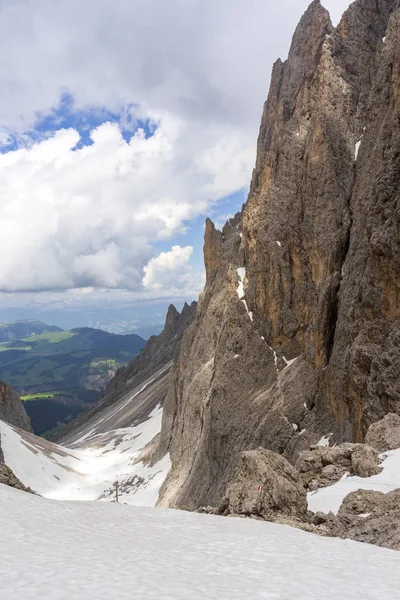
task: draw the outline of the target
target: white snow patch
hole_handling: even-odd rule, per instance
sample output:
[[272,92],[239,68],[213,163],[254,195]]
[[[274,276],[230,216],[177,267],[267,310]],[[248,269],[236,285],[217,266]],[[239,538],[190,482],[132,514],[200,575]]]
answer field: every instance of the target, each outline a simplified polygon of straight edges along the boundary
[[96,427],[95,427],[90,430],[84,435],[77,440],[76,443],[80,443],[91,437],[96,431]]
[[303,403],[304,408],[308,410],[307,404],[304,402]]
[[267,343],[264,336],[260,336],[261,338],[265,343],[271,352],[273,352],[274,356],[274,362],[277,369],[277,365],[278,359],[276,351]]
[[316,445],[318,446],[327,447],[329,446],[329,442],[330,438],[333,434],[331,433],[327,435],[322,437]]
[[366,518],[370,516],[371,516],[372,513],[364,513],[357,515],[361,518]]
[[363,130],[363,132],[358,142],[356,143],[355,148],[355,161],[357,161],[359,151],[362,139],[365,133],[366,129],[366,127],[364,127]]
[[285,361],[286,365],[283,370],[285,370],[295,363],[299,357],[297,357],[293,359],[290,360],[286,359],[283,355],[283,360]]
[[382,39],[382,42],[385,43],[386,43],[386,39],[387,39],[385,35]]
[[280,247],[282,247],[282,243],[280,241],[276,241],[277,245]]
[[158,498],[158,492],[170,468],[169,454],[152,467],[145,466],[140,460],[140,454],[143,448],[161,431],[162,409],[159,405],[152,412],[147,420],[134,427],[119,429],[94,436],[90,440],[90,446],[83,449],[72,449],[45,442],[33,436],[24,437],[22,433],[0,420],[0,428],[2,447],[6,463],[23,483],[44,497],[59,500],[75,500],[79,501],[103,499],[114,500],[114,482],[118,479],[121,500],[128,503],[154,506]]
[[321,537],[286,526],[247,519],[230,519],[175,510],[136,507],[103,503],[61,503],[37,497],[0,485],[0,521],[1,541],[4,548],[0,565],[1,600],[133,600],[198,600],[202,599],[235,600],[260,599],[301,600],[393,600],[400,586],[400,552],[347,540]]
[[277,363],[278,363],[278,359],[276,351],[270,346],[266,343],[266,344],[268,347],[273,353],[274,357],[274,361],[276,369],[277,370],[278,370]]
[[246,311],[251,321],[253,321],[253,312],[249,311],[247,303],[245,299],[244,285],[244,281],[246,276],[246,267],[242,267],[237,269],[237,275],[238,273],[239,281],[238,286],[236,291],[239,298],[243,303],[246,309]]
[[236,359],[241,355],[237,354],[233,357]]
[[298,425],[294,423],[292,423],[293,430],[296,431],[298,430]]
[[345,496],[352,492],[360,489],[380,491],[385,493],[400,488],[400,449],[384,453],[380,458],[385,460],[382,464],[383,470],[380,474],[366,478],[346,476],[334,485],[316,491],[308,494],[308,504],[309,510],[316,512],[320,511],[327,513],[330,511],[337,513]]
[[239,298],[239,300],[241,300],[245,297],[244,290],[244,279],[246,275],[246,268],[242,267],[237,269],[237,273],[239,278],[239,281],[237,289],[237,294]]

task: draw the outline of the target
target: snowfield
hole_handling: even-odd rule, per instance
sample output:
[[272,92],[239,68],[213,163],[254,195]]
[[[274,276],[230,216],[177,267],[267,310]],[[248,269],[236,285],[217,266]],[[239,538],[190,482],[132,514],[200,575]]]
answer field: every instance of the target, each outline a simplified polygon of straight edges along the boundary
[[141,454],[144,448],[161,430],[162,409],[159,405],[150,414],[148,419],[136,426],[113,430],[108,432],[90,436],[81,441],[82,448],[60,446],[18,429],[0,421],[1,441],[5,462],[22,482],[43,497],[60,500],[113,500],[115,495],[114,481],[119,480],[119,494],[122,502],[139,505],[154,506],[158,498],[158,492],[170,469],[170,460],[168,455],[152,467],[146,466]]
[[349,476],[343,477],[340,481],[335,484],[308,494],[308,507],[312,512],[337,513],[345,497],[350,493],[361,489],[378,491],[386,493],[400,488],[400,449],[389,451],[380,456],[382,463],[383,471],[379,474],[371,477],[365,478],[354,476]]
[[320,537],[282,525],[245,519],[225,518],[171,510],[136,507],[112,503],[60,502],[37,497],[0,485],[0,596],[2,600],[248,600],[256,599],[309,600],[396,600],[400,587],[400,553],[352,541]]

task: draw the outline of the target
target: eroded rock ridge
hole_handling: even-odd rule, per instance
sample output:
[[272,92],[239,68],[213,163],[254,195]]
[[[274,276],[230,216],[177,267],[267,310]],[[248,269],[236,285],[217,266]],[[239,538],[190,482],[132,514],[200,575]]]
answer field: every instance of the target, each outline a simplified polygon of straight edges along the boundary
[[166,396],[159,454],[170,452],[173,467],[161,491],[160,504],[192,509],[220,503],[240,461],[241,453],[263,447],[283,456],[294,466],[301,451],[307,451],[324,435],[332,444],[363,442],[368,427],[389,413],[400,413],[400,229],[400,10],[398,0],[358,0],[351,5],[335,29],[326,10],[315,0],[305,13],[295,33],[287,61],[276,62],[259,132],[257,159],[248,199],[241,213],[227,223],[221,233],[207,220],[204,251],[207,279],[194,322],[183,337]]

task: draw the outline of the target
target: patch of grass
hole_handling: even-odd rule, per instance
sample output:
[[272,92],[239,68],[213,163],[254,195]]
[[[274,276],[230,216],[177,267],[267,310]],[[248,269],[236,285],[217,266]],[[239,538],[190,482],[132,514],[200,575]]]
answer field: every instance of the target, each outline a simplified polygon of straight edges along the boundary
[[30,346],[21,346],[19,347],[7,346],[7,343],[1,343],[0,346],[0,352],[5,352],[11,350],[29,351],[33,348]]
[[119,363],[114,359],[96,359],[98,360],[93,360],[90,365],[90,367],[95,367],[111,369],[117,370],[120,365],[121,367],[121,363]]
[[42,399],[50,399],[56,396],[63,395],[63,392],[53,391],[55,392],[45,392],[28,394],[21,396],[21,400],[26,401]]
[[37,335],[33,335],[27,338],[25,338],[21,341],[37,342],[38,341],[46,341],[51,344],[57,343],[68,339],[77,334],[71,331],[61,331],[59,332],[50,332]]
[[[70,413],[75,416],[89,404],[96,402],[100,395],[100,390],[106,386],[114,372],[121,366],[127,364],[140,352],[144,345],[144,340],[135,335],[123,336],[88,328],[80,328],[69,331],[45,331],[38,329],[34,336],[35,329],[23,327],[24,337],[10,341],[0,340],[0,379],[4,379],[22,395],[26,409],[29,413],[34,431],[39,434],[63,423]],[[59,401],[60,395],[79,401],[72,406]]]

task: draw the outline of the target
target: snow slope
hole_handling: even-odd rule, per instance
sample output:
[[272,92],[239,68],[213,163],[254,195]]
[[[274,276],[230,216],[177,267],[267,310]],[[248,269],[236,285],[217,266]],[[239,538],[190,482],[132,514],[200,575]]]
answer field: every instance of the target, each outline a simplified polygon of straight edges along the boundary
[[384,453],[380,457],[382,461],[383,471],[379,474],[368,478],[354,477],[346,476],[334,485],[312,492],[308,494],[308,506],[309,510],[316,512],[320,511],[326,513],[333,511],[336,515],[346,495],[354,491],[361,489],[380,491],[386,493],[396,489],[400,488],[400,449]]
[[2,600],[254,600],[261,599],[306,600],[395,600],[400,588],[400,553],[352,541],[320,537],[281,525],[244,519],[232,519],[164,509],[145,508],[105,503],[62,503],[37,497],[0,485],[0,580]]
[[44,497],[61,500],[114,500],[114,482],[118,479],[121,502],[132,504],[154,506],[158,498],[158,492],[170,468],[170,461],[168,455],[151,468],[141,460],[142,449],[161,431],[162,408],[158,406],[150,414],[147,420],[135,426],[114,430],[96,435],[88,436],[82,447],[69,448],[56,445],[0,421],[1,441],[5,462],[22,482]]
[[[111,404],[109,395],[103,398],[90,410],[80,416],[62,431],[61,442],[63,446],[82,446],[83,442],[94,435],[128,427],[147,416],[157,406],[163,402],[169,378],[169,373],[172,363],[169,362],[145,379],[134,383],[134,377],[122,386],[116,398],[112,398]],[[83,415],[87,417],[82,419]]]

